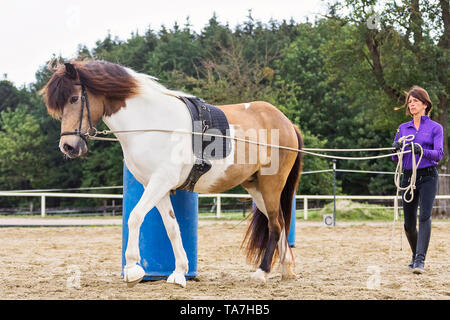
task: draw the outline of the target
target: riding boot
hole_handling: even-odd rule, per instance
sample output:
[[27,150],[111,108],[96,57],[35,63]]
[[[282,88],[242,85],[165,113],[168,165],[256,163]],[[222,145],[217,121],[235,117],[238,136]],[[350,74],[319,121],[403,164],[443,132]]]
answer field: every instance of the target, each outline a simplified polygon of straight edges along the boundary
[[411,248],[412,254],[412,258],[411,262],[408,266],[409,269],[413,269],[416,255],[417,239],[417,229],[415,228],[412,230],[407,230],[406,226],[404,226],[406,236],[408,240],[409,244]]
[[416,253],[416,259],[415,257],[413,272],[420,274],[424,272],[424,267],[425,259],[430,239],[431,233],[431,217],[424,221],[419,221],[419,228]]

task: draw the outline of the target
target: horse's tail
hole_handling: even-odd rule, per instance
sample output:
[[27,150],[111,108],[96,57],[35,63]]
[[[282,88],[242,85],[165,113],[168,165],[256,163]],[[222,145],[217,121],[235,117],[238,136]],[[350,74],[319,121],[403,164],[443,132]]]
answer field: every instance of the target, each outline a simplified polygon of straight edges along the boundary
[[[303,156],[303,152],[298,152],[296,159],[287,179],[281,195],[280,204],[284,220],[286,239],[289,233],[290,227],[292,208],[292,203],[295,196],[299,181],[302,169]],[[294,128],[296,132],[298,143],[298,149],[303,149],[303,138],[301,133],[298,127],[294,125]]]
[[[243,241],[243,245],[246,241],[246,254],[248,263],[258,265],[263,259],[267,245],[269,236],[268,223],[267,217],[258,209],[256,205],[253,205],[252,212],[252,217]],[[287,239],[289,233],[293,198],[296,192],[302,168],[303,152],[298,152],[296,159],[287,179],[280,198],[280,211],[279,219],[284,219],[285,234]],[[294,125],[298,141],[298,149],[303,149],[303,139],[300,130]],[[276,261],[276,257],[278,254],[278,247],[277,245],[272,263]]]

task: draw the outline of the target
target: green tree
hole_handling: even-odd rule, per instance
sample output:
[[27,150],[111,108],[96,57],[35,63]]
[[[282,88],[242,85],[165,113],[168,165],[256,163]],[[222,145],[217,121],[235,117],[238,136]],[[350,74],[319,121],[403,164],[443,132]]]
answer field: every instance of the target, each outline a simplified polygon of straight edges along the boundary
[[15,110],[8,109],[0,113],[0,125],[1,129],[0,134],[0,184],[3,189],[29,189],[38,186],[43,177],[45,164],[45,155],[41,155],[44,139],[40,132],[40,127],[38,121],[30,115],[24,107],[20,107]]
[[[331,5],[329,18],[337,23],[335,40],[330,43],[330,52],[334,52],[328,62],[345,84],[345,92],[355,101],[371,101],[376,102],[370,113],[375,127],[388,129],[393,137],[396,127],[402,122],[409,120],[404,114],[403,108],[395,113],[393,108],[403,103],[404,97],[403,92],[413,85],[419,85],[427,89],[436,108],[433,110],[432,117],[444,127],[444,149],[445,157],[440,163],[439,172],[448,173],[450,169],[448,163],[448,136],[449,78],[448,68],[450,39],[450,23],[449,4],[447,0],[417,0],[380,2],[375,0],[348,0]],[[442,178],[439,187],[439,194],[450,194],[450,180]]]
[[[333,172],[323,172],[321,173],[316,173],[302,174],[297,192],[297,194],[329,195],[333,193]],[[307,154],[303,154],[303,172],[319,171],[324,170],[332,169],[332,163],[331,159],[319,158]],[[320,139],[308,132],[307,130],[302,131],[305,147],[306,148],[327,148],[327,140]],[[337,179],[337,192],[338,194],[342,192],[341,180]]]
[[198,35],[192,30],[188,19],[184,28],[180,28],[176,22],[172,30],[167,30],[163,25],[159,33],[159,38],[153,51],[149,51],[146,57],[146,62],[144,66],[144,71],[149,74],[157,77],[161,79],[170,86],[176,83],[178,77],[183,76],[198,76],[197,68],[200,64],[201,59],[203,55],[203,51],[198,40]]

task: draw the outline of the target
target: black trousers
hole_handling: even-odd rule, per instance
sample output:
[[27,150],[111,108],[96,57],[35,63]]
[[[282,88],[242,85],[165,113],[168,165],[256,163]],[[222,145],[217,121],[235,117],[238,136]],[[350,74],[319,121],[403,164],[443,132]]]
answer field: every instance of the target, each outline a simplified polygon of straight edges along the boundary
[[[405,192],[402,190],[402,202],[404,214],[404,224],[405,232],[412,250],[413,256],[424,261],[427,251],[431,234],[431,215],[433,205],[438,188],[438,172],[435,166],[417,170],[416,187],[414,191],[414,196],[413,201],[409,203],[405,201]],[[412,171],[404,169],[401,186],[405,187],[410,184]],[[418,206],[420,206],[419,223],[419,230],[417,233],[417,216]],[[408,191],[406,195],[406,199],[410,199],[411,195]]]

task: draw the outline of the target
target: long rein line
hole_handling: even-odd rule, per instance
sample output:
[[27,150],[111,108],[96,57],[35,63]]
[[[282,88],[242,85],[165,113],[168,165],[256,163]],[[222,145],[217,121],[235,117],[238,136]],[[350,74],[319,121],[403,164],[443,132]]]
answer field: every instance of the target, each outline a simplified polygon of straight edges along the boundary
[[[136,133],[156,132],[169,133],[174,133],[198,135],[223,138],[261,146],[287,150],[297,152],[301,152],[315,156],[334,159],[349,160],[364,160],[390,157],[394,155],[398,155],[398,161],[394,176],[394,182],[397,189],[396,196],[394,202],[394,214],[389,252],[390,259],[392,259],[392,253],[394,238],[395,226],[399,216],[398,198],[400,191],[404,191],[403,200],[408,203],[413,200],[416,180],[417,176],[417,169],[421,161],[423,154],[423,150],[420,144],[420,157],[416,164],[414,148],[414,135],[401,137],[398,141],[402,143],[402,149],[399,151],[385,155],[366,157],[345,157],[325,155],[307,150],[322,151],[333,151],[337,152],[354,151],[368,151],[393,150],[393,147],[386,148],[342,149],[332,149],[310,148],[299,149],[290,147],[270,144],[241,138],[203,132],[194,132],[179,130],[157,129],[124,130],[116,131],[108,130],[98,131],[94,128],[94,133],[91,135],[88,131],[84,134],[87,139],[105,141],[120,141],[116,138],[97,137],[98,134],[104,135],[113,134]],[[405,187],[401,187],[400,182],[400,177],[402,173],[402,169],[403,155],[407,153],[412,153],[412,173],[409,185]],[[400,232],[400,250],[402,250],[402,232]],[[411,150],[404,150],[410,141]],[[406,198],[408,191],[410,194],[410,199]]]
[[[394,235],[395,224],[398,218],[398,195],[400,191],[405,191],[403,197],[405,202],[409,202],[413,201],[415,185],[417,174],[417,170],[423,155],[423,150],[419,143],[420,155],[417,165],[414,152],[414,135],[402,137],[398,140],[402,143],[401,151],[384,155],[365,157],[345,157],[325,155],[307,150],[340,152],[345,151],[367,151],[394,150],[393,146],[389,148],[353,149],[332,149],[306,148],[300,149],[284,146],[276,145],[240,138],[223,135],[204,132],[195,132],[179,130],[155,129],[127,130],[116,131],[108,130],[99,131],[93,126],[90,113],[90,107],[85,85],[79,81],[75,85],[80,85],[82,90],[81,98],[82,104],[81,103],[80,121],[78,130],[70,132],[63,132],[60,136],[69,135],[79,135],[87,144],[87,140],[114,141],[120,141],[116,138],[97,137],[98,133],[102,135],[128,133],[160,132],[171,133],[176,133],[198,135],[222,138],[233,140],[256,145],[286,150],[308,154],[315,156],[334,159],[347,160],[365,160],[389,157],[392,157],[394,154],[398,156],[398,162],[394,177],[394,182],[397,188],[397,192],[394,204],[394,218],[392,228],[392,232],[391,243],[389,253],[390,258],[392,258],[392,250]],[[403,154],[412,152],[412,174],[409,186],[405,187],[400,187],[400,176],[402,172],[402,166]],[[81,132],[83,114],[85,106],[87,110],[89,129],[84,133]],[[411,142],[411,150],[404,151],[408,141]],[[409,190],[411,195],[410,199],[406,199],[406,195]],[[402,239],[400,239],[401,246],[400,250],[402,250]]]
[[347,157],[327,155],[309,151],[309,150],[320,151],[333,151],[337,152],[358,151],[372,151],[391,150],[395,149],[391,147],[385,148],[375,148],[353,149],[333,149],[311,148],[307,148],[299,149],[290,147],[271,144],[241,138],[218,134],[187,131],[183,130],[153,129],[137,129],[133,130],[120,130],[116,131],[110,130],[97,131],[92,135],[87,132],[84,134],[89,140],[110,141],[120,141],[116,138],[97,137],[98,134],[104,135],[113,134],[140,133],[154,132],[187,134],[207,136],[228,139],[251,144],[268,147],[304,153],[320,157],[343,160],[365,160],[389,157],[396,154],[401,154],[410,153],[412,150],[403,150],[400,152],[377,156],[361,157]]

